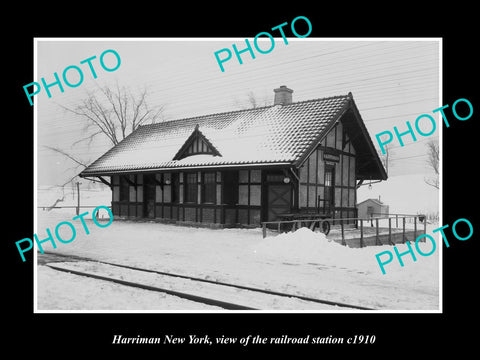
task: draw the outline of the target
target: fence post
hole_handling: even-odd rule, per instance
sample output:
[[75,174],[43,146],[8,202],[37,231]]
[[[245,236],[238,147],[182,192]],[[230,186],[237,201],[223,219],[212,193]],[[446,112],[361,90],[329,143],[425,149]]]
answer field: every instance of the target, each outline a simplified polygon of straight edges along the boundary
[[417,216],[415,216],[414,219],[414,236],[413,241],[417,240],[416,239],[417,227]]
[[266,223],[262,223],[262,230],[263,238],[266,238]]
[[389,232],[388,239],[390,244],[394,245],[391,239],[391,219],[389,216],[388,220],[389,228]]
[[360,219],[360,228],[361,232],[360,237],[360,247],[362,248],[364,247],[363,240],[363,221],[364,220]]
[[396,216],[396,228],[398,228],[398,214],[394,215]]
[[279,234],[281,231],[281,224],[279,221],[277,224],[277,230]]
[[379,233],[378,218],[376,218],[376,245],[379,245],[380,242],[379,237]]
[[80,207],[80,194],[79,185],[81,184],[80,182],[76,182],[77,190],[77,202],[76,213],[77,217],[79,215]]
[[427,220],[426,215],[424,215],[424,234],[426,234]]
[[342,241],[342,245],[346,246],[346,244],[344,236],[344,223],[343,219],[340,219],[341,225],[341,229]]
[[403,243],[407,242],[405,240],[405,217],[403,217],[403,226],[402,239]]

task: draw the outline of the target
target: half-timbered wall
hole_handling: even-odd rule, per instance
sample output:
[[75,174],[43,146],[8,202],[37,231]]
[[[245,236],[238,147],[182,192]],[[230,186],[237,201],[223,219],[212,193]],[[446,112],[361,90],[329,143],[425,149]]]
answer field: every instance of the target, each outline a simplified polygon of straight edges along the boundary
[[337,123],[306,160],[300,169],[299,202],[299,208],[301,212],[307,212],[328,211],[328,207],[326,203],[329,197],[328,193],[329,175],[334,177],[333,186],[333,208],[330,215],[337,217],[356,217],[356,187],[355,164],[355,151],[347,134],[343,131],[343,127],[341,123]]
[[261,216],[261,170],[240,170],[239,173],[238,198],[238,204],[237,208],[238,214],[238,222],[242,224],[259,225]]
[[118,175],[112,176],[112,211],[114,215],[125,217],[143,217],[143,174],[130,174],[128,175]]
[[[126,218],[136,218],[149,217],[179,222],[194,223],[224,224],[234,226],[238,224],[260,226],[261,210],[261,170],[230,170],[228,171],[201,171],[170,173],[119,175],[112,176],[112,207],[114,216],[118,216]],[[147,193],[154,199],[154,207],[150,208],[149,199],[144,199],[144,185],[154,183],[154,190]],[[128,186],[128,196],[124,195]]]

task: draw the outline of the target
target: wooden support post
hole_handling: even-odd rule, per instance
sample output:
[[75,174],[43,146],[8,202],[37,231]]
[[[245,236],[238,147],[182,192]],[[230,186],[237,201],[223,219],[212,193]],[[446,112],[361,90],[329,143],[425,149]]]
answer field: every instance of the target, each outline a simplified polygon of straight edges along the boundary
[[426,216],[425,214],[423,220],[424,218],[424,234],[426,234],[427,221]]
[[266,225],[264,222],[262,225],[262,230],[263,238],[266,238]]
[[133,182],[130,180],[128,175],[121,175],[125,180],[128,184],[135,187],[136,190],[137,188],[137,184],[134,182]]
[[389,216],[388,220],[389,226],[389,232],[388,239],[390,244],[393,245],[395,244],[392,242],[391,235],[391,219]]
[[79,215],[80,207],[80,192],[79,188],[80,182],[76,182],[77,188],[77,201],[78,199],[77,204],[76,213],[77,217]]
[[107,181],[100,176],[98,176],[98,177],[102,183],[103,183],[108,186],[109,186],[110,189],[112,189],[112,184]]
[[403,230],[402,237],[403,243],[407,242],[405,240],[405,217],[403,217]]
[[376,245],[381,245],[379,238],[379,222],[377,217],[376,219]]
[[281,227],[281,223],[279,222],[278,221],[277,228],[278,233],[280,233]]
[[344,234],[344,223],[343,219],[340,219],[341,225],[341,229],[342,241],[342,245],[346,246],[346,244]]
[[414,234],[413,241],[417,240],[416,239],[417,227],[417,216],[415,216],[414,219]]
[[396,228],[398,228],[398,214],[395,215],[396,219]]
[[361,229],[360,238],[360,247],[362,248],[364,247],[363,240],[363,221],[364,220],[360,219],[360,231]]

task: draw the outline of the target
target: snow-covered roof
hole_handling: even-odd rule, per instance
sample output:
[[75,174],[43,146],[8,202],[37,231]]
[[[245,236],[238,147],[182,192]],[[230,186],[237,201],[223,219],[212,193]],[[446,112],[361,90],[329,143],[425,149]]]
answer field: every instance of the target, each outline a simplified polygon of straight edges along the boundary
[[380,206],[388,206],[379,200],[374,198],[369,198],[357,204],[357,207],[364,204],[364,203],[368,203],[368,202],[376,204]]
[[[140,127],[82,171],[81,176],[95,176],[144,171],[153,171],[170,169],[216,167],[230,166],[288,164],[297,165],[318,142],[353,103],[352,95],[344,95],[292,103],[285,105],[275,105],[258,108],[207,115],[153,124]],[[198,129],[221,155],[207,154],[189,156],[174,161],[175,156],[195,129]],[[366,132],[368,142],[372,143]]]

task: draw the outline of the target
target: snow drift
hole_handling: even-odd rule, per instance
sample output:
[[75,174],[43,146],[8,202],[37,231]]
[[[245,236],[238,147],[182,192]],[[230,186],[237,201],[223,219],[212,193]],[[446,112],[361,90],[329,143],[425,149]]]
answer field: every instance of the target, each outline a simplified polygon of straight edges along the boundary
[[319,261],[332,260],[337,259],[345,255],[346,251],[350,249],[326,238],[325,234],[318,232],[314,232],[304,226],[295,232],[283,233],[277,236],[266,238],[254,247],[253,252],[258,256],[264,258],[274,258],[278,260],[290,262],[293,261],[304,263],[314,263]]

